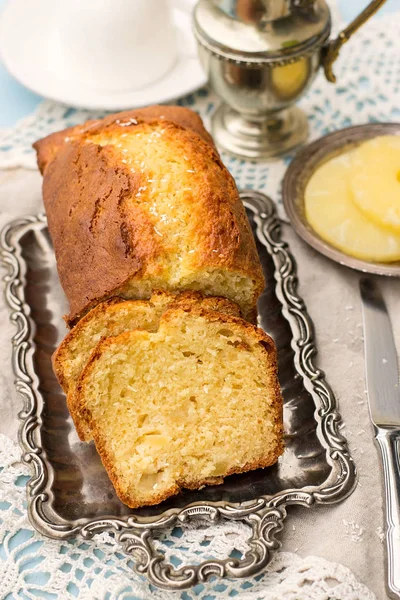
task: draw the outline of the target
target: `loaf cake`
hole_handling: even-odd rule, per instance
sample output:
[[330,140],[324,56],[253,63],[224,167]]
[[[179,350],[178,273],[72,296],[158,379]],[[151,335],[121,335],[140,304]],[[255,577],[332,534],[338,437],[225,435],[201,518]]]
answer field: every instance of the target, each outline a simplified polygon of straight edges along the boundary
[[70,311],[65,320],[72,326],[90,309],[101,301],[115,295],[130,299],[149,299],[154,288],[168,291],[197,290],[205,295],[226,297],[239,305],[245,319],[255,322],[257,299],[265,284],[250,226],[233,179],[223,164],[199,117],[187,108],[156,106],[113,115],[53,134],[34,144],[38,157],[38,164],[43,176],[43,194],[49,228],[55,251],[60,280],[70,305]]
[[76,409],[94,438],[97,450],[120,499],[130,507],[156,504],[185,488],[196,489],[206,484],[218,484],[228,475],[274,464],[282,451],[282,407],[276,368],[276,351],[273,341],[264,332],[240,318],[193,305],[185,308],[177,307],[169,309],[162,315],[158,331],[133,330],[104,339],[97,345],[78,381],[76,391]]
[[67,404],[81,440],[93,441],[121,501],[132,507],[155,504],[187,488],[196,489],[204,485],[221,483],[227,475],[273,465],[282,452],[282,403],[277,376],[276,350],[272,339],[255,325],[257,300],[264,287],[263,274],[249,222],[235,186],[200,118],[187,108],[156,106],[112,115],[55,133],[34,144],[43,178],[43,195],[59,276],[70,306],[66,320],[71,329],[52,358],[55,372],[67,396]]
[[75,404],[75,389],[77,381],[91,354],[101,339],[114,336],[124,332],[136,329],[142,329],[153,332],[157,331],[161,316],[169,306],[186,308],[195,305],[235,316],[240,316],[240,310],[237,305],[223,298],[209,297],[204,298],[199,292],[184,292],[176,296],[170,293],[159,291],[155,291],[149,301],[131,300],[124,301],[120,298],[112,298],[99,304],[83,317],[78,323],[66,336],[52,357],[54,371],[67,397],[68,407],[74,419],[76,429],[80,438],[86,442],[92,439],[90,431],[79,417]]

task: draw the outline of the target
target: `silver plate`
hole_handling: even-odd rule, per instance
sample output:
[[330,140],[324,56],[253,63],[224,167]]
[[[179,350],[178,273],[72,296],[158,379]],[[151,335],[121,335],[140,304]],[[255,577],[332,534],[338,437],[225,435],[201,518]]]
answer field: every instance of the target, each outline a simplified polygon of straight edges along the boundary
[[[87,540],[100,531],[112,531],[125,552],[135,554],[137,571],[147,574],[153,584],[167,589],[185,589],[212,576],[248,577],[258,573],[269,561],[273,550],[280,547],[275,535],[283,528],[287,505],[293,504],[307,506],[337,502],[352,492],[356,481],[355,466],[349,454],[345,439],[339,432],[340,417],[334,396],[321,371],[313,364],[316,352],[312,324],[302,300],[298,295],[296,265],[287,245],[280,237],[280,228],[272,201],[259,193],[248,191],[241,194],[254,230],[268,285],[259,302],[259,324],[274,337],[278,348],[280,380],[283,392],[286,449],[278,464],[270,468],[228,477],[223,485],[205,488],[199,491],[185,491],[158,506],[131,510],[118,500],[93,445],[79,442],[66,406],[65,398],[52,371],[51,355],[65,333],[62,316],[67,310],[66,301],[58,281],[55,260],[44,215],[30,216],[11,222],[1,233],[1,258],[7,268],[5,296],[17,331],[13,339],[13,362],[17,388],[24,399],[19,436],[24,461],[32,466],[32,476],[27,486],[29,518],[36,529],[49,537],[60,539],[78,535]],[[248,551],[241,559],[211,560],[175,569],[154,549],[152,538],[160,531],[198,518],[212,522],[222,519],[244,520],[253,528]]]
[[347,128],[329,134],[308,145],[298,153],[286,172],[283,182],[282,195],[286,213],[293,227],[299,236],[317,251],[331,259],[345,266],[367,273],[400,277],[400,262],[385,263],[365,261],[350,256],[326,242],[311,228],[305,216],[304,203],[304,194],[305,188],[313,172],[324,162],[330,158],[355,147],[365,140],[381,135],[400,135],[400,123],[371,123]]

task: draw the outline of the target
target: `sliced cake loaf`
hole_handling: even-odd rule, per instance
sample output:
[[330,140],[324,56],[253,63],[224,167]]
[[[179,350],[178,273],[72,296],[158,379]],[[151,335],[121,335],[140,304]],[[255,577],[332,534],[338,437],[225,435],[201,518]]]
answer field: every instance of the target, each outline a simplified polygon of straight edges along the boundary
[[132,507],[154,504],[178,492],[182,487],[197,488],[207,483],[220,483],[227,475],[274,464],[282,451],[282,404],[277,377],[276,349],[271,338],[248,322],[256,323],[256,302],[265,284],[253,234],[233,179],[221,161],[212,140],[197,114],[183,107],[154,106],[107,116],[48,136],[34,145],[43,177],[43,196],[61,284],[71,307],[66,320],[72,329],[53,356],[54,371],[67,395],[68,406],[81,440],[93,440],[121,500]]
[[99,454],[121,500],[131,507],[155,504],[178,492],[183,487],[195,489],[205,484],[222,483],[224,476],[274,464],[282,452],[282,403],[277,376],[276,350],[273,341],[261,330],[239,318],[194,305],[169,308],[162,316],[157,332],[135,330],[102,340],[96,347],[79,379],[76,390],[75,418],[81,419],[91,431]]
[[94,348],[102,338],[114,336],[133,329],[144,329],[148,331],[157,331],[161,316],[170,305],[175,306],[189,307],[195,305],[240,317],[240,309],[236,304],[224,298],[208,297],[204,298],[200,293],[192,292],[185,292],[176,296],[170,293],[159,291],[155,291],[149,301],[132,300],[127,302],[120,298],[113,298],[99,304],[80,320],[76,326],[69,332],[53,355],[53,367],[57,377],[67,396],[67,402],[70,412],[75,418],[75,424],[79,437],[83,440],[88,441],[92,440],[90,431],[82,420],[76,417],[75,402],[75,389],[76,383]]

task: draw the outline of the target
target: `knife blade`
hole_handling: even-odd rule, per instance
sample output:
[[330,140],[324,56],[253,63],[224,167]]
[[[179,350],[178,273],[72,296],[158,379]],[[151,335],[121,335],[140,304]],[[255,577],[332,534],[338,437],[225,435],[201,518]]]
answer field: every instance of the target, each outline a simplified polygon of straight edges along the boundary
[[363,278],[360,282],[360,289],[362,300],[363,315],[366,376],[370,413],[373,423],[378,426],[395,426],[400,428],[400,394],[398,361],[392,327],[385,303],[378,285],[375,281],[369,278]]
[[366,378],[370,415],[374,426],[375,438],[381,454],[384,480],[387,562],[387,584],[390,591],[400,599],[400,396],[398,360],[392,327],[384,300],[377,282],[369,278],[361,278],[360,283],[363,316]]

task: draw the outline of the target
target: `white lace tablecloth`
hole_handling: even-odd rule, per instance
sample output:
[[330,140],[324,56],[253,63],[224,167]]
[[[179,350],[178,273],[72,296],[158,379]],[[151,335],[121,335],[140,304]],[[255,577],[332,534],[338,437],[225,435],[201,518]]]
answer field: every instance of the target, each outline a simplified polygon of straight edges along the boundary
[[[297,507],[291,510],[282,537],[284,552],[278,552],[265,573],[250,580],[227,580],[208,583],[187,591],[174,593],[157,590],[132,571],[132,561],[119,553],[112,538],[106,534],[98,535],[90,544],[79,539],[60,542],[46,539],[34,531],[27,519],[24,487],[30,471],[19,462],[20,453],[16,444],[17,418],[22,403],[14,391],[10,354],[14,326],[8,321],[8,310],[0,299],[1,364],[0,389],[0,596],[9,600],[41,598],[119,600],[157,599],[208,600],[237,597],[243,600],[380,600],[386,599],[383,543],[382,491],[379,464],[373,442],[365,398],[360,306],[358,295],[358,275],[337,265],[318,255],[298,240],[289,226],[284,226],[284,235],[298,261],[300,288],[316,327],[320,364],[337,395],[350,447],[359,471],[359,484],[352,496],[341,504],[309,510]],[[328,84],[321,75],[300,105],[308,113],[312,139],[332,130],[359,123],[400,120],[399,13],[373,20],[344,48],[335,68],[339,84]],[[41,209],[40,179],[30,143],[50,132],[101,115],[44,101],[33,115],[18,123],[14,129],[0,133],[0,226],[18,215],[35,212]],[[197,561],[201,552],[222,559],[233,550],[244,551],[249,533],[247,525],[230,522],[202,529],[175,530],[159,542],[168,557],[183,562]],[[271,163],[257,164],[223,156],[239,186],[264,190],[280,203],[280,183],[290,157]],[[400,315],[398,309],[400,281],[384,280],[382,286],[392,315],[397,343],[400,349]],[[204,89],[178,101],[200,112],[207,124],[217,99]]]

